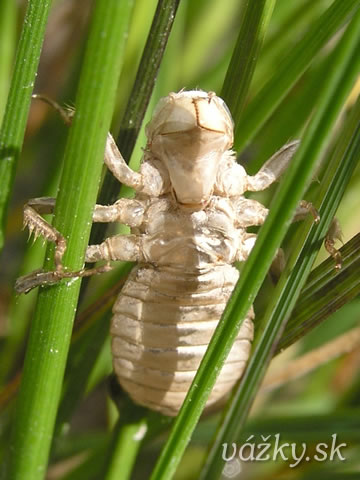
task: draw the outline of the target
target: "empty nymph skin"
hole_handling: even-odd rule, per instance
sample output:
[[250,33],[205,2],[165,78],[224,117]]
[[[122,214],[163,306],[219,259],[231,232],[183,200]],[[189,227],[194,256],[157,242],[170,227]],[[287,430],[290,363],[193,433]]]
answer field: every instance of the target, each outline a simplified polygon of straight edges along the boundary
[[[246,227],[263,224],[268,211],[264,206],[243,196],[244,192],[265,189],[282,173],[295,149],[296,143],[289,145],[254,177],[249,177],[243,167],[236,163],[234,153],[231,149],[233,142],[233,121],[225,103],[214,94],[197,91],[184,91],[161,99],[146,130],[148,140],[138,180],[131,182],[137,191],[135,200],[123,200],[125,211],[131,203],[133,209],[137,205],[138,213],[126,222],[132,227],[132,235],[109,238],[101,246],[89,247],[88,255],[92,260],[105,259],[123,259],[125,250],[129,252],[129,259],[138,261],[114,305],[111,329],[114,370],[121,385],[137,403],[169,415],[177,415],[224,309],[240,274],[232,263],[246,260],[255,241],[256,235],[247,233]],[[251,309],[241,327],[239,333],[208,400],[207,407],[218,402],[229,393],[244,371],[251,349],[254,313]],[[120,157],[114,144],[108,142],[108,165],[120,181],[124,181],[127,169]]]
[[[160,100],[146,129],[147,143],[139,173],[132,171],[124,161],[112,137],[108,135],[104,162],[119,181],[134,188],[136,192],[135,199],[121,199],[111,206],[95,205],[93,217],[94,222],[120,222],[131,226],[131,234],[109,237],[102,244],[88,246],[86,253],[86,262],[127,260],[137,262],[114,305],[111,328],[113,364],[119,383],[137,403],[171,416],[177,415],[240,273],[233,265],[235,261],[245,262],[255,242],[256,234],[246,232],[248,227],[262,225],[269,211],[261,203],[244,197],[244,192],[264,190],[280,177],[297,148],[298,142],[289,143],[270,158],[256,175],[250,177],[237,162],[233,150],[233,122],[229,111],[222,99],[211,93],[196,90],[169,94]],[[224,400],[243,373],[251,348],[254,312],[252,308],[241,326],[233,346],[207,402],[207,409]],[[54,208],[54,199],[35,199],[26,204],[24,218],[28,228],[56,243],[54,281],[71,274],[63,272],[61,261],[66,245],[63,236],[38,215]],[[18,290],[27,291],[37,282],[52,283],[49,272],[40,272],[19,281]],[[297,215],[304,215],[300,208]]]

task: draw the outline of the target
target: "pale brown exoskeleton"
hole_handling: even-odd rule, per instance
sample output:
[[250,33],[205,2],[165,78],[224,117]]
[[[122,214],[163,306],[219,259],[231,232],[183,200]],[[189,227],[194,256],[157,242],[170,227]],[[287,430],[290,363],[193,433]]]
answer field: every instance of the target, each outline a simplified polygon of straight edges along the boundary
[[[110,133],[107,140],[105,162],[118,181],[136,189],[135,199],[121,199],[111,206],[95,205],[93,222],[119,222],[131,226],[131,234],[109,237],[101,245],[90,245],[86,252],[86,262],[126,260],[137,262],[114,305],[111,331],[114,370],[121,385],[137,403],[169,415],[176,415],[183,401],[239,275],[233,262],[246,260],[256,240],[256,234],[246,232],[248,227],[263,224],[269,210],[256,200],[245,198],[244,192],[265,190],[282,175],[298,146],[298,140],[288,144],[270,158],[256,175],[250,177],[237,161],[233,150],[233,121],[225,103],[213,93],[198,91],[180,91],[161,99],[146,130],[148,140],[140,170],[136,173],[127,166]],[[40,284],[50,284],[64,277],[88,275],[99,272],[99,268],[77,272],[63,272],[61,261],[66,245],[63,236],[41,218],[39,214],[53,211],[55,199],[34,199],[25,206],[24,221],[32,232],[56,243],[56,272],[36,272],[18,280],[16,288],[22,293]],[[241,376],[250,353],[254,314],[251,308],[242,326],[208,401],[208,407],[222,400]],[[311,205],[303,201],[294,217],[301,218],[311,209]]]

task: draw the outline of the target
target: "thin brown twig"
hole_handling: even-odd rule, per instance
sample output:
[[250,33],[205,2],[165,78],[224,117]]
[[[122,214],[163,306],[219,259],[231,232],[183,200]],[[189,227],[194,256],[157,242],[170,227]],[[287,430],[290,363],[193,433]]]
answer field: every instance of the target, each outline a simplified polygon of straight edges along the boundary
[[293,360],[283,368],[275,372],[271,372],[266,376],[260,390],[267,392],[279,387],[284,384],[303,376],[329,361],[354,350],[360,346],[360,326],[350,330],[344,334],[318,348],[311,351],[298,358]]

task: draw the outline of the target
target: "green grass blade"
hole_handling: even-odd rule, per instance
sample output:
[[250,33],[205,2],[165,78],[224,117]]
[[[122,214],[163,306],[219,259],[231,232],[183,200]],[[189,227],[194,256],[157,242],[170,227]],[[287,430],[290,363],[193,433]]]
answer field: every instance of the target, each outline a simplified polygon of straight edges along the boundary
[[22,31],[17,51],[14,69],[7,103],[0,135],[0,211],[0,250],[2,250],[4,242],[4,233],[8,204],[12,189],[17,161],[22,147],[29,107],[45,31],[46,24],[52,0],[29,0]]
[[[295,249],[281,278],[274,295],[274,300],[267,310],[263,321],[264,329],[257,332],[253,351],[246,371],[227,413],[207,461],[202,478],[216,478],[221,473],[223,465],[221,454],[221,444],[230,441],[237,436],[245,421],[253,400],[260,385],[271,357],[273,345],[286,322],[313,263],[317,252],[314,246],[319,245],[319,241],[326,233],[347,182],[354,168],[356,156],[350,153],[338,169],[338,173],[330,184],[325,181],[327,190],[321,187],[319,195],[322,200],[319,225],[313,225],[309,234],[307,225],[305,224],[297,240],[299,248]],[[297,158],[302,154],[308,163],[323,149],[324,143],[331,133],[335,119],[348,95],[352,84],[360,68],[360,61],[357,52],[360,47],[360,10],[350,24],[333,55],[332,69],[328,76],[328,88],[322,93],[317,109],[306,133]],[[304,242],[304,246],[300,255],[298,250]],[[263,238],[260,231],[258,240]],[[272,217],[272,210],[268,216]],[[303,168],[308,168],[304,163]],[[257,240],[255,251],[258,246]]]
[[0,125],[2,120],[5,108],[10,82],[14,50],[15,50],[15,33],[17,6],[12,0],[0,0]]
[[[311,329],[344,304],[354,298],[359,288],[359,282],[357,272],[359,260],[359,240],[357,235],[341,249],[343,257],[343,265],[340,271],[335,271],[333,259],[329,259],[324,262],[312,272],[291,317],[277,348],[284,348]],[[339,134],[340,141],[332,159],[326,165],[326,169],[318,196],[321,216],[330,220],[324,226],[322,236],[326,233],[330,221],[333,217],[344,193],[345,188],[351,177],[357,164],[360,153],[360,98],[356,104],[351,115]],[[319,242],[320,238],[312,237],[312,243]]]
[[56,439],[73,412],[87,388],[89,377],[92,370],[103,345],[108,335],[110,325],[111,311],[109,308],[106,313],[100,312],[99,318],[96,318],[94,323],[86,328],[82,334],[72,342],[69,353],[67,364],[67,374],[65,378],[62,397],[57,416],[54,438]]
[[[55,225],[68,240],[68,247],[63,263],[72,271],[82,267],[85,249],[88,243],[93,206],[95,202],[102,167],[106,134],[109,129],[122,58],[122,52],[126,36],[133,1],[99,0],[95,3],[91,29],[78,89],[76,104],[76,112],[66,147],[63,172],[55,213]],[[45,471],[61,386],[70,339],[72,325],[80,284],[79,280],[50,287],[40,292],[35,316],[32,324],[14,425],[10,468],[11,478],[31,480],[43,478]]]
[[248,2],[243,17],[239,33],[232,57],[225,78],[221,96],[230,109],[234,120],[235,124],[238,122],[246,98],[257,60],[263,41],[273,10],[275,4],[275,0],[262,0],[257,2]]
[[109,449],[111,456],[108,460],[106,471],[105,480],[125,480],[129,479],[135,462],[136,457],[147,428],[146,420],[144,416],[144,409],[139,409],[139,413],[134,416],[134,409],[132,404],[122,411],[120,420],[116,426],[113,433],[113,444]]
[[244,111],[242,116],[235,129],[235,150],[242,150],[251,140],[260,129],[296,81],[310,64],[314,57],[321,49],[341,27],[345,22],[351,12],[358,9],[360,4],[355,0],[335,0],[331,6],[310,28],[310,29],[300,42],[295,46],[291,54],[283,61],[274,75],[255,97]]

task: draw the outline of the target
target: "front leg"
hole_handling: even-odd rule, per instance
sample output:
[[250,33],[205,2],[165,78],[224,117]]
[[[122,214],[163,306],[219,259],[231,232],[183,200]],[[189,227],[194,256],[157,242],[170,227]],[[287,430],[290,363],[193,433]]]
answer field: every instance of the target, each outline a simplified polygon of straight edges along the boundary
[[294,141],[284,146],[269,159],[263,166],[256,175],[252,176],[247,174],[243,166],[235,162],[231,152],[227,152],[227,154],[223,156],[214,188],[216,194],[228,197],[234,197],[242,195],[247,191],[259,191],[264,190],[269,187],[272,183],[279,179],[288,166],[299,144],[299,141]]
[[111,134],[108,132],[105,150],[105,163],[117,180],[122,183],[133,188],[137,191],[141,190],[143,186],[143,180],[141,174],[132,170],[126,163],[115,142]]
[[[156,162],[148,162],[142,165],[140,173],[134,171],[127,165],[120,152],[111,134],[108,133],[105,150],[105,155],[104,162],[116,178],[122,183],[133,188],[137,191],[146,193],[152,196],[158,196],[169,189],[169,181],[167,173],[163,169],[161,165]],[[71,124],[75,111],[72,109],[64,108],[45,95],[34,94],[33,97],[44,101],[53,107],[61,116],[67,125]]]
[[287,168],[300,143],[299,141],[294,141],[285,145],[270,158],[254,176],[248,176],[247,181],[247,191],[261,191],[266,189],[273,183],[278,180]]
[[111,134],[108,133],[105,151],[105,163],[114,176],[122,183],[133,188],[136,191],[144,193],[148,195],[157,197],[165,193],[170,190],[170,184],[169,175],[162,165],[161,162],[155,159],[148,159],[141,164],[140,172],[133,171],[126,163]]

